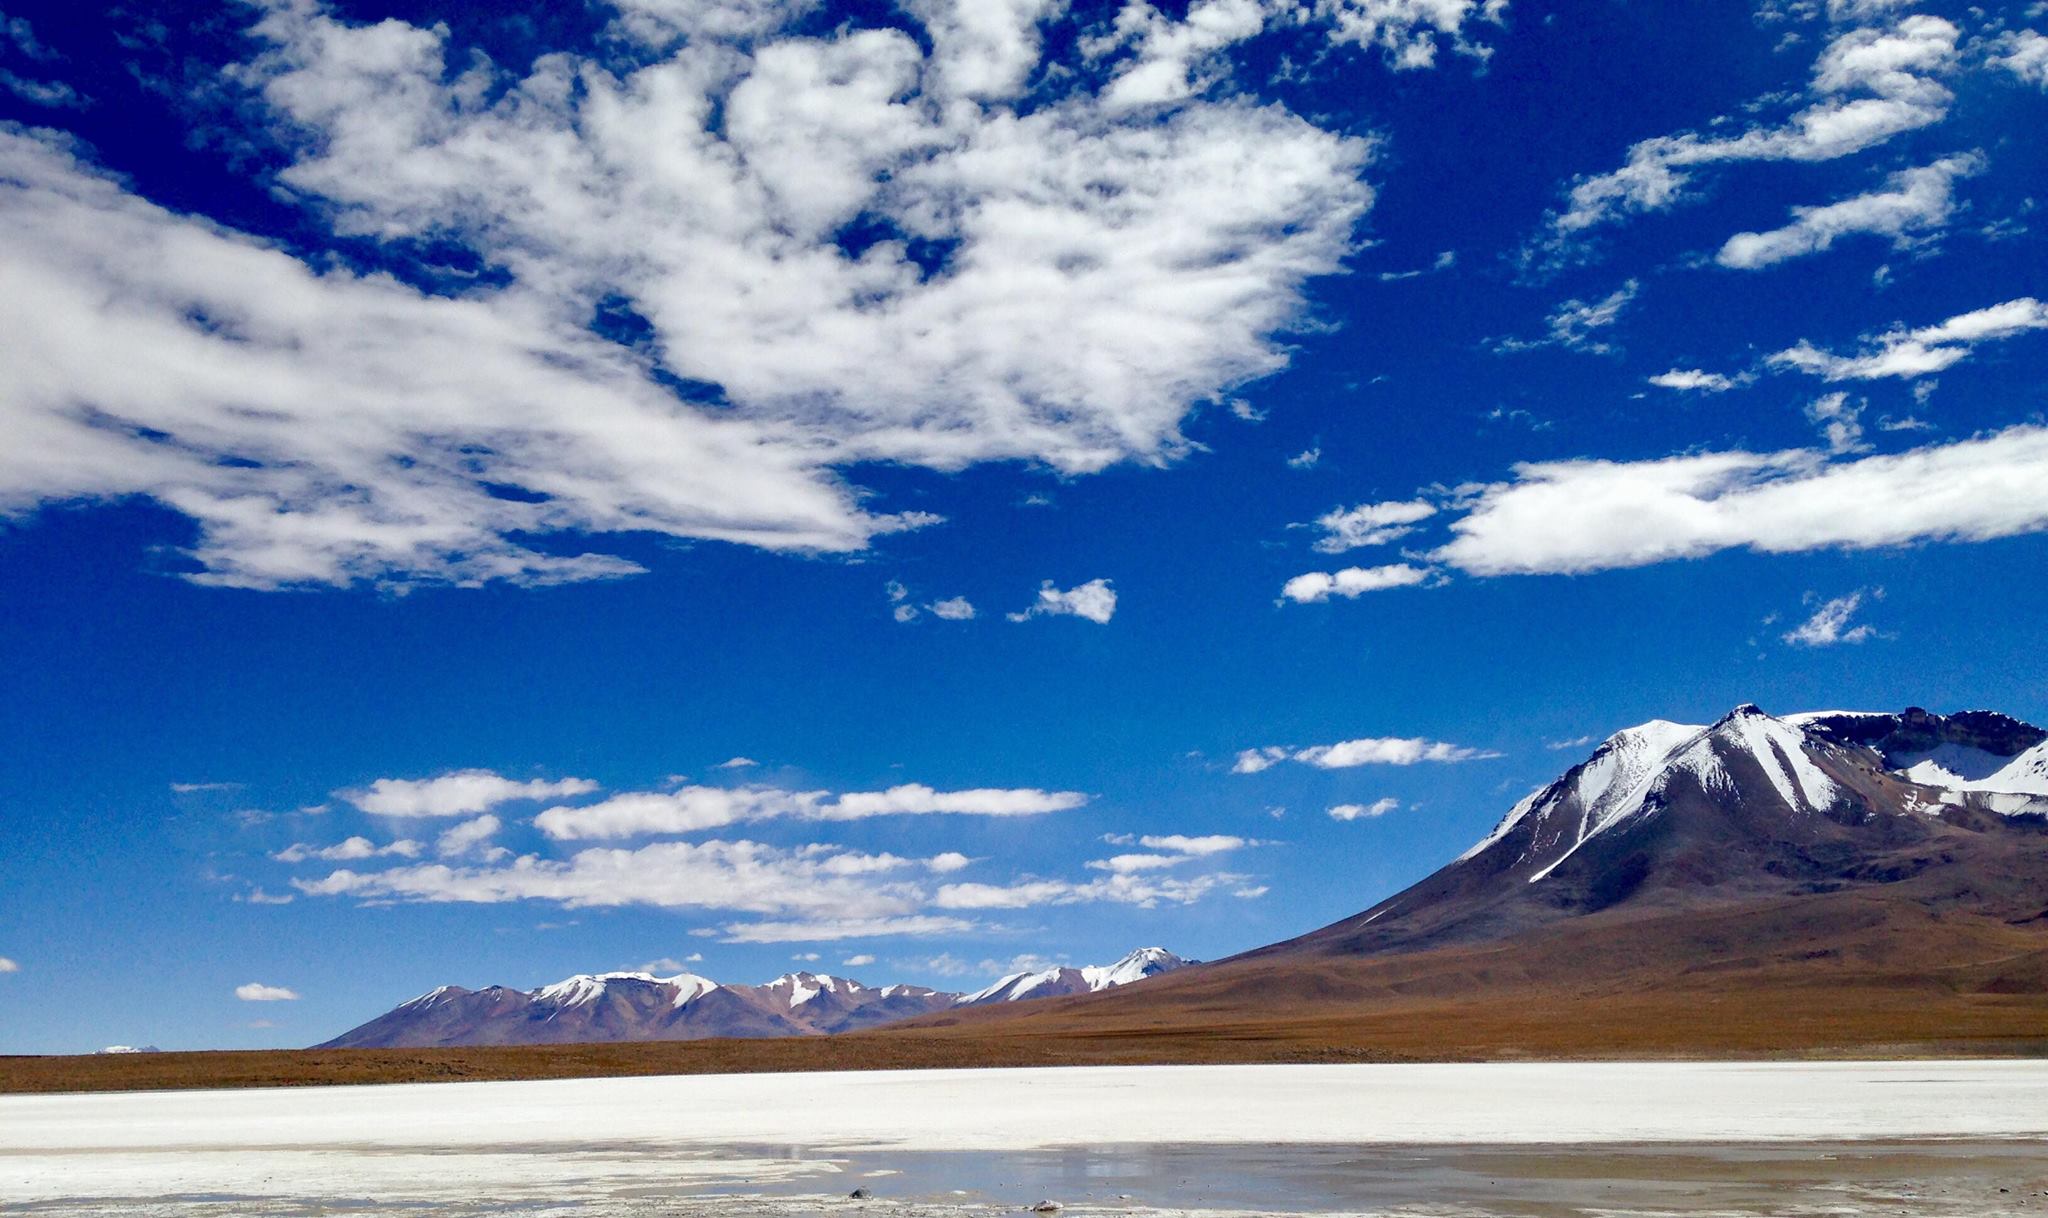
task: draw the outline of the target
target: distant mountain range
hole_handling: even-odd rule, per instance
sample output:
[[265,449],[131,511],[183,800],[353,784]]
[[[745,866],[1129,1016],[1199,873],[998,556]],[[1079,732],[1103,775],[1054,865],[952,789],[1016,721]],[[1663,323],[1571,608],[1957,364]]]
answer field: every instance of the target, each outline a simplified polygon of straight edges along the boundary
[[495,985],[477,991],[446,985],[413,999],[317,1048],[418,1047],[815,1036],[854,1031],[959,1007],[1100,992],[1178,969],[1190,963],[1162,948],[1148,946],[1106,966],[1057,967],[1008,975],[982,991],[966,995],[899,983],[875,988],[850,979],[798,971],[762,985],[726,985],[689,973],[668,977],[636,972],[579,975],[528,992]]
[[1362,1053],[1609,1053],[1619,1046],[1676,1052],[1802,1047],[1973,1044],[1980,1053],[2048,1050],[2048,731],[1995,711],[1814,712],[1775,717],[1747,704],[1709,725],[1650,722],[1612,734],[1580,763],[1514,805],[1492,831],[1458,858],[1406,889],[1324,929],[1168,977],[1139,990],[912,1020],[890,1034],[1180,1039],[1191,1044],[1222,1034]]
[[2048,1052],[2048,731],[1995,711],[1812,712],[1777,717],[1745,704],[1710,725],[1653,721],[1612,734],[1579,763],[1514,805],[1490,833],[1434,874],[1351,917],[1296,938],[1198,967],[1152,948],[1108,966],[1016,974],[966,996],[797,973],[762,986],[721,986],[702,978],[615,974],[575,978],[536,991],[437,989],[329,1043],[336,1046],[475,1044],[818,1035],[852,1032],[977,1038],[1023,1036],[1132,1045],[1165,1040],[1237,1054],[1249,1043],[1309,1054],[1608,1053],[1627,1046],[1674,1052],[1966,1043],[1988,1052]]

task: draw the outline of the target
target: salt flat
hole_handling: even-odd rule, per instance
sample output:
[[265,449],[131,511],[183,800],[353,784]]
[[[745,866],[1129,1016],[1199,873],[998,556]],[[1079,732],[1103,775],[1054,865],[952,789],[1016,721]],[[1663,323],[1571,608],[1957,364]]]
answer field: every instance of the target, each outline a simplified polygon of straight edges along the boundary
[[1026,1152],[1170,1149],[1197,1162],[1229,1162],[1243,1148],[1478,1148],[1574,1147],[1573,1153],[1629,1154],[1631,1148],[1938,1142],[1992,1144],[2025,1177],[2048,1144],[2048,1061],[1866,1063],[1595,1063],[1158,1067],[653,1077],[591,1080],[0,1097],[0,1202],[74,1212],[274,1212],[270,1207],[420,1205],[634,1208],[658,1197],[773,1191],[841,1196],[859,1181],[909,1162],[930,1194],[986,1195]]

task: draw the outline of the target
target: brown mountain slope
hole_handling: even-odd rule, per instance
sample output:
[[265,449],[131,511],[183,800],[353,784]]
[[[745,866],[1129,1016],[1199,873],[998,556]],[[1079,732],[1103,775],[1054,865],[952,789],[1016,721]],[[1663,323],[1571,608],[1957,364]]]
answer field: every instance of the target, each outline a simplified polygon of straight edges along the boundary
[[1945,744],[1993,767],[2040,743],[2038,728],[1980,715],[1857,716],[1852,735],[1837,717],[1778,719],[1747,705],[1707,728],[1657,722],[1615,734],[1581,764],[1516,806],[1491,835],[1460,858],[1388,900],[1318,931],[1121,992],[1015,1010],[949,1013],[899,1025],[898,1035],[1245,1038],[1425,1056],[1882,1050],[1887,1045],[1985,1037],[2019,1046],[2048,1038],[2048,800],[1924,784],[1893,768]]

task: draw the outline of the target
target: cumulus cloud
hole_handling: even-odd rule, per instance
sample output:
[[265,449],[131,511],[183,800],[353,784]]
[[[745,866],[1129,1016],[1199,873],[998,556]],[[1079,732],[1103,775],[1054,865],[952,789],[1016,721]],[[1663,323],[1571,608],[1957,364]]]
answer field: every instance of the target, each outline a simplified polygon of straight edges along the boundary
[[1693,132],[1654,137],[1632,145],[1621,169],[1580,179],[1569,190],[1565,206],[1549,216],[1547,249],[1554,254],[1596,227],[1636,214],[1669,209],[1686,196],[1695,170],[1711,165],[1749,161],[1825,162],[1873,147],[1904,133],[1933,125],[1946,117],[1953,96],[1940,79],[1957,65],[1958,28],[1942,18],[1917,13],[1886,24],[1852,28],[1833,37],[1816,60],[1799,109],[1778,125],[1750,123],[1734,135],[1706,136]]
[[1937,324],[1914,329],[1896,328],[1865,342],[1865,351],[1853,356],[1836,355],[1804,341],[1766,357],[1773,368],[1799,371],[1831,381],[1917,378],[1938,373],[1967,358],[1977,345],[2048,328],[2048,303],[2027,296],[1958,315]]
[[[285,148],[276,193],[366,255],[433,284],[338,268],[150,203],[57,139],[12,130],[0,138],[6,329],[19,342],[0,379],[12,443],[0,458],[0,510],[143,495],[196,521],[195,579],[254,588],[347,583],[546,583],[634,574],[632,560],[582,549],[582,537],[641,532],[798,551],[857,551],[879,533],[931,523],[930,514],[872,512],[838,471],[876,460],[945,469],[1020,459],[1080,475],[1121,461],[1168,462],[1189,449],[1180,427],[1190,409],[1284,366],[1309,279],[1340,272],[1370,198],[1370,140],[1324,131],[1283,109],[1225,97],[1127,116],[1111,95],[1123,70],[1081,61],[1065,39],[1061,95],[1025,111],[1000,103],[1048,63],[1037,27],[1053,4],[911,4],[928,44],[900,29],[849,24],[817,38],[787,32],[803,5],[621,0],[619,26],[645,53],[548,53],[520,73],[462,53],[444,27],[343,21],[320,4],[268,0],[252,32],[257,58],[222,73]],[[491,271],[468,281],[420,261],[429,242]],[[1438,28],[1433,15],[1387,15],[1378,30]],[[856,216],[880,239],[843,240]],[[1354,5],[1329,7],[1333,30]]]
[[1993,41],[1989,62],[1994,66],[2009,72],[2024,82],[2048,89],[2048,36],[2033,30],[2007,31]]
[[1455,538],[1432,554],[1433,559],[1472,575],[1575,573],[1640,566],[1740,547],[1774,553],[1894,546],[1926,541],[1977,541],[2048,530],[2048,428],[2024,425],[1965,440],[1895,453],[1838,459],[1816,450],[1705,452],[1637,462],[1578,460],[1518,465],[1513,480],[1480,488],[1450,527]]
[[332,846],[319,847],[297,842],[272,856],[275,860],[288,863],[297,863],[312,860],[335,861],[351,861],[390,856],[411,858],[420,855],[422,847],[418,842],[408,839],[400,839],[380,847],[366,837],[352,836]]
[[1507,0],[1314,0],[1309,4],[1286,0],[1195,0],[1178,19],[1143,1],[1123,5],[1107,31],[1085,40],[1087,54],[1098,59],[1127,51],[1105,99],[1119,109],[1156,107],[1187,101],[1229,75],[1218,55],[1255,37],[1276,23],[1316,24],[1333,45],[1378,50],[1392,69],[1411,70],[1434,66],[1441,46],[1483,61],[1490,49],[1472,37],[1471,27],[1502,18]]
[[253,982],[237,986],[234,992],[236,999],[247,1002],[270,1002],[299,1000],[300,995],[288,988]]
[[1051,580],[1044,581],[1034,603],[1024,610],[1007,614],[1008,620],[1018,622],[1041,616],[1076,616],[1100,624],[1107,624],[1113,616],[1117,605],[1117,594],[1107,579],[1098,578],[1064,591],[1058,589]]
[[1905,170],[1891,176],[1887,188],[1819,207],[1794,207],[1792,222],[1773,231],[1737,233],[1726,241],[1715,258],[1720,265],[1734,269],[1758,269],[1828,249],[1839,238],[1857,233],[1889,237],[1897,247],[1911,246],[1913,239],[1944,228],[1954,212],[1953,182],[1982,170],[1984,159],[1978,155],[1950,156],[1927,166]]
[[1401,805],[1397,799],[1386,797],[1367,804],[1350,803],[1334,805],[1327,809],[1327,814],[1333,819],[1346,822],[1362,819],[1376,819],[1398,809]]
[[1322,454],[1320,447],[1312,447],[1286,459],[1286,465],[1291,469],[1306,471],[1313,468],[1320,462]]
[[1788,645],[1813,648],[1847,644],[1860,644],[1876,636],[1875,628],[1867,624],[1850,624],[1863,603],[1867,591],[1859,589],[1844,596],[1822,601],[1804,622],[1782,636]]
[[538,800],[583,795],[598,790],[596,781],[581,778],[517,781],[480,768],[452,772],[428,779],[377,779],[366,788],[335,793],[364,812],[382,816],[410,818],[469,816],[514,800]]
[[20,972],[20,964],[11,958],[5,957],[0,957],[0,974],[6,974]]
[[1499,753],[1420,738],[1359,738],[1331,744],[1304,747],[1286,746],[1268,746],[1240,751],[1233,764],[1231,772],[1241,774],[1259,773],[1283,762],[1295,762],[1323,769],[1336,769],[1378,764],[1404,766],[1422,763],[1453,763],[1496,758]]
[[1352,567],[1330,572],[1310,572],[1289,579],[1283,586],[1281,595],[1284,599],[1297,603],[1320,603],[1333,596],[1354,599],[1368,592],[1422,584],[1429,581],[1433,573],[1427,568],[1400,563],[1367,568]]
[[964,597],[956,596],[931,603],[927,607],[934,616],[943,620],[958,621],[973,620],[976,616],[975,607]]
[[876,964],[877,957],[871,954],[862,953],[846,957],[842,962],[843,967],[862,967]]
[[1358,548],[1385,544],[1412,533],[1413,525],[1434,515],[1438,509],[1424,501],[1398,501],[1364,504],[1347,509],[1336,509],[1317,518],[1313,525],[1325,534],[1313,544],[1316,551],[1331,554],[1341,553]]

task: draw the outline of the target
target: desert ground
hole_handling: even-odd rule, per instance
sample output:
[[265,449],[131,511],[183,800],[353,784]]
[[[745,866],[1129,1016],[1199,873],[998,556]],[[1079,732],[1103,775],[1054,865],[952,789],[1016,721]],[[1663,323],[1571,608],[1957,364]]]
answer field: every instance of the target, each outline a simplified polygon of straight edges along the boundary
[[2008,1061],[1881,1063],[1532,1063],[1095,1068],[677,1076],[545,1081],[0,1097],[0,1207],[20,1213],[175,1216],[398,1213],[640,1215],[974,1215],[1018,1212],[1047,1199],[1076,1214],[1373,1214],[1454,1218],[1654,1215],[2048,1214],[2048,1063]]

